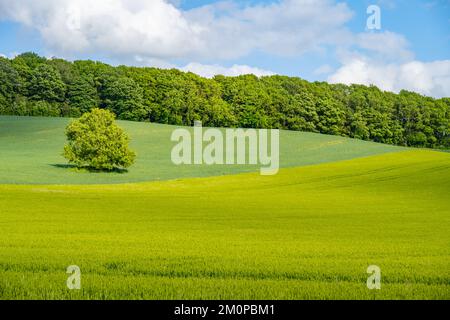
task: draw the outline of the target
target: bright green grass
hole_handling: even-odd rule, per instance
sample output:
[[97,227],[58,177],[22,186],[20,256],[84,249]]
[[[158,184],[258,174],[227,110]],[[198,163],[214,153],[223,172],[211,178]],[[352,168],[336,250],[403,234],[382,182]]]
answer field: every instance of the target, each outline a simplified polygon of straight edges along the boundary
[[[0,299],[17,299],[235,299],[450,299],[450,154],[427,151],[406,151],[334,163],[281,170],[277,176],[265,177],[253,174],[124,185],[82,186],[0,186]],[[82,268],[82,291],[67,291],[65,268],[74,263]],[[372,263],[382,268],[382,289],[376,292],[366,289],[366,269]]]
[[[260,166],[173,166],[170,157],[172,148],[175,144],[169,140],[175,127],[171,126],[145,123],[120,122],[121,126],[128,132],[132,140],[132,148],[138,152],[137,163],[131,167],[128,173],[123,174],[115,173],[97,173],[81,172],[63,167],[68,163],[61,155],[65,141],[64,129],[70,120],[59,118],[41,118],[0,116],[0,184],[96,184],[138,182],[173,179],[188,177],[202,177],[258,171]],[[401,148],[339,137],[308,133],[283,131],[281,135],[280,144],[280,161],[282,167],[291,167],[337,161],[402,150]]]

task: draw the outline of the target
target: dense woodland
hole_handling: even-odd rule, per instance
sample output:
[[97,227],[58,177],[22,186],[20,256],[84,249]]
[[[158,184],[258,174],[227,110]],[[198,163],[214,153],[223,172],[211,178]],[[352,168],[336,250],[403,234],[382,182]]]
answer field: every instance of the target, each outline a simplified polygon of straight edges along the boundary
[[33,53],[24,53],[12,59],[0,58],[0,114],[11,115],[78,117],[85,112],[97,107],[108,109],[114,112],[119,119],[181,125],[192,125],[195,120],[201,120],[205,126],[271,128],[306,131],[337,135],[391,144],[421,147],[450,148],[450,98],[435,99],[406,91],[398,93],[384,92],[373,86],[330,84],[322,82],[311,83],[299,78],[280,76],[257,77],[252,75],[233,77],[217,76],[213,79],[206,79],[191,73],[185,73],[178,70],[168,70],[120,66],[114,67],[99,62],[89,61],[70,62],[59,59],[45,59]]

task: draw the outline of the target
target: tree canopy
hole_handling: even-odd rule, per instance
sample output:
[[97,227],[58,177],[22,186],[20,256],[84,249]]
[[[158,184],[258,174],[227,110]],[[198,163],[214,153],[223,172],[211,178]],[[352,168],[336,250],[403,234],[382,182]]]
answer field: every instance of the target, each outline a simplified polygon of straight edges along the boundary
[[320,82],[312,83],[299,78],[276,75],[258,78],[252,75],[233,77],[217,76],[212,79],[206,79],[191,73],[186,73],[175,69],[169,70],[120,66],[114,67],[95,61],[77,61],[71,62],[60,59],[46,59],[32,53],[25,53],[13,59],[0,58],[0,114],[54,116],[65,116],[76,117],[95,108],[105,109],[114,113],[119,119],[179,125],[193,125],[194,120],[201,120],[205,126],[272,128],[305,131],[337,135],[384,143],[408,146],[438,148],[450,148],[450,98],[436,99],[405,90],[397,94],[382,91],[374,86],[331,84]]
[[70,123],[66,129],[66,134],[68,142],[64,149],[64,155],[71,163],[75,164],[79,167],[86,167],[97,170],[109,170],[126,168],[132,165],[136,156],[135,153],[128,148],[129,138],[122,129],[115,124],[115,118],[114,114],[107,110],[103,110],[96,108],[90,112],[86,113],[80,118]]

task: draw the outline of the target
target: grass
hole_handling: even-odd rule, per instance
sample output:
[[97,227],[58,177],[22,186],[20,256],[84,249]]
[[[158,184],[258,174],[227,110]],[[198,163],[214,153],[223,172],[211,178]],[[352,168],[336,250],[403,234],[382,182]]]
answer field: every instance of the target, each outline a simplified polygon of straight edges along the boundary
[[[450,299],[450,154],[430,151],[415,150],[378,155],[346,161],[283,169],[275,176],[264,177],[254,173],[227,176],[115,185],[0,185],[0,299]],[[59,171],[52,176],[50,167],[42,172],[33,171],[44,163],[60,162],[48,150],[57,150],[63,141],[56,135],[55,142],[41,148],[45,154],[33,161],[23,159],[23,163],[12,164],[12,173],[3,168],[0,175],[2,181],[25,182],[27,177],[33,182],[50,181],[59,177],[73,183],[81,179]],[[307,154],[299,163],[307,164],[315,156],[299,142],[314,139],[317,153],[327,154],[321,143],[341,141],[330,154],[330,158],[317,156],[316,162],[340,159],[337,150],[351,150],[350,141],[341,138],[291,134],[290,138]],[[65,269],[74,263],[82,269],[82,290],[67,291]],[[382,269],[382,290],[371,291],[366,288],[366,268],[374,263]],[[128,124],[137,144],[152,136],[144,130],[169,129],[154,125]],[[33,144],[24,141],[22,157],[1,137],[0,147],[7,152],[7,159],[22,159]],[[47,120],[55,125],[48,133],[29,129],[35,133],[32,141],[39,141],[39,132],[44,138],[60,131],[63,124]],[[22,166],[27,173],[14,180],[13,174]],[[40,147],[36,146],[28,156],[35,156]],[[113,177],[107,182],[119,182],[122,178]],[[183,171],[180,176],[198,173]],[[135,134],[142,127],[142,138]],[[156,177],[155,172],[148,171],[149,176]],[[302,152],[293,150],[292,157]]]
[[[80,171],[67,166],[67,161],[61,156],[65,140],[64,130],[70,120],[61,118],[45,118],[0,116],[0,184],[102,184],[140,182],[195,177],[202,177],[223,175],[258,171],[260,166],[173,166],[170,157],[172,148],[175,144],[170,141],[171,133],[177,127],[155,124],[127,122],[119,122],[131,137],[131,145],[138,155],[137,162],[125,173],[94,173],[86,171]],[[344,160],[402,150],[398,147],[332,136],[309,133],[282,131],[280,139],[280,163],[282,167],[293,167]]]

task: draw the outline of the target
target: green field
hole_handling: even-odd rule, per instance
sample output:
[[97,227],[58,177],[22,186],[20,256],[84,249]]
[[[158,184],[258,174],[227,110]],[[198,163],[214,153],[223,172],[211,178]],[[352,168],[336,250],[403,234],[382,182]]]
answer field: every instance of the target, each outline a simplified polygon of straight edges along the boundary
[[[172,126],[144,123],[119,121],[120,126],[124,127],[131,137],[131,145],[138,155],[136,163],[132,166],[127,174],[113,173],[90,173],[67,169],[67,161],[61,156],[65,141],[64,129],[70,120],[61,118],[44,118],[0,116],[0,184],[96,184],[138,182],[184,178],[189,177],[201,177],[259,171],[259,166],[174,166],[170,159],[171,151],[175,143],[170,141],[171,133],[176,127]],[[280,166],[285,167],[292,167],[344,160],[401,150],[397,147],[345,138],[309,133],[282,131],[280,137]]]
[[[121,123],[131,135],[140,160],[129,173],[111,176],[84,172],[50,165],[64,163],[58,152],[64,143],[63,131],[66,119],[0,117],[0,299],[379,299],[450,299],[450,154],[424,150],[411,150],[335,137],[284,131],[281,142],[283,168],[277,176],[261,176],[256,173],[232,174],[252,168],[174,167],[165,160],[170,149],[171,127],[151,124]],[[69,291],[66,286],[66,267],[77,264],[82,270],[82,290]],[[382,271],[382,290],[370,291],[366,286],[368,265],[378,265]]]

